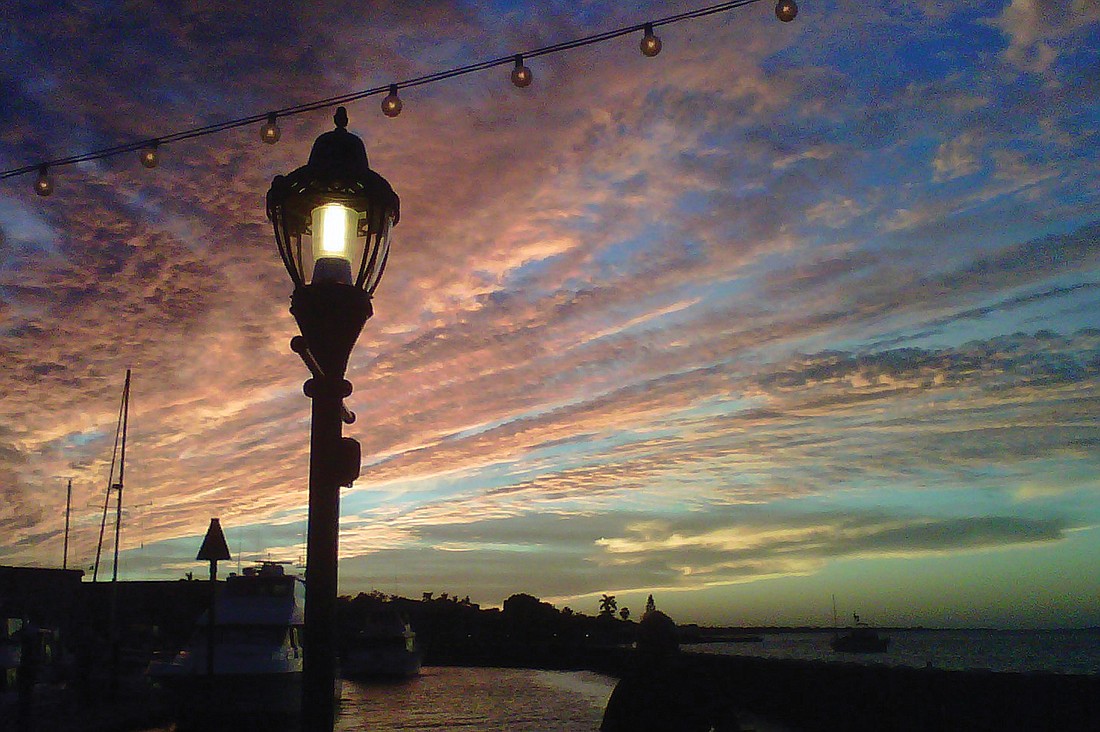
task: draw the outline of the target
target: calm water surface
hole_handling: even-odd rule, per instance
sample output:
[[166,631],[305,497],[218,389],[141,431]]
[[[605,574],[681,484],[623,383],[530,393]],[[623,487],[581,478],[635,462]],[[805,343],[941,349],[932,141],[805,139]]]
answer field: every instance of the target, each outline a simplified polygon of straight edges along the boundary
[[936,668],[951,670],[982,669],[1001,672],[1021,672],[1036,671],[1075,674],[1100,674],[1100,630],[1087,630],[1016,631],[960,630],[882,631],[892,639],[888,651],[882,654],[836,654],[830,647],[831,633],[797,633],[766,635],[760,643],[697,644],[685,646],[685,650],[728,655],[743,655],[760,657],[871,663],[898,666],[924,667],[929,664]]
[[393,684],[370,684],[344,681],[341,710],[335,729],[341,732],[357,732],[369,730],[506,730],[518,732],[554,730],[565,732],[592,732],[598,728],[606,702],[614,686],[614,679],[588,672],[558,672],[517,669],[425,667],[420,677]]
[[[336,728],[338,732],[397,730],[537,731],[590,732],[597,730],[607,701],[616,680],[591,672],[557,672],[522,669],[425,667],[420,677],[399,683],[374,684],[345,681],[342,688],[342,701]],[[857,655],[835,653],[829,648],[830,633],[798,633],[766,635],[760,643],[704,644],[685,646],[685,650],[722,654],[923,667],[930,662],[937,668],[957,670],[1032,671],[1089,674],[1100,674],[1100,631],[890,631],[891,647],[886,654]],[[755,720],[758,731],[777,729],[762,720]]]

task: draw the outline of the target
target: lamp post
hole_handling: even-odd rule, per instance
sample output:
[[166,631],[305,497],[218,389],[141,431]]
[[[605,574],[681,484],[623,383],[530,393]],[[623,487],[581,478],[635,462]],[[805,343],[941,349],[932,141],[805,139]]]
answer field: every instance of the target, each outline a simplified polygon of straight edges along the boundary
[[274,179],[267,197],[267,214],[272,223],[278,248],[294,286],[290,309],[301,331],[290,343],[312,373],[303,390],[312,401],[310,450],[302,716],[302,729],[311,732],[331,732],[334,722],[339,489],[353,483],[360,471],[359,443],[342,435],[342,423],[352,423],[355,416],[344,407],[343,399],[352,393],[352,385],[344,378],[350,354],[365,322],[373,313],[370,299],[381,278],[388,257],[390,229],[399,219],[399,199],[387,181],[369,168],[365,147],[359,138],[346,130],[347,112],[342,106],[335,114],[336,129],[318,136],[306,165]]

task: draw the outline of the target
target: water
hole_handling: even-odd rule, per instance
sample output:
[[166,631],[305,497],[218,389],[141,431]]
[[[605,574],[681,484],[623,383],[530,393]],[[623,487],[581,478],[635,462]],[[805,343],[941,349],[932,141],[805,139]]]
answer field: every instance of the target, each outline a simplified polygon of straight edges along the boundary
[[924,667],[930,664],[936,668],[950,670],[981,669],[1002,672],[1025,672],[1034,671],[1073,674],[1100,674],[1100,629],[1086,630],[1016,631],[962,630],[883,631],[891,640],[888,652],[880,654],[836,654],[830,647],[831,633],[791,633],[766,635],[760,643],[719,643],[686,645],[685,650],[717,654],[808,660],[839,661],[896,666]]
[[[537,731],[590,732],[597,730],[615,679],[589,672],[557,672],[524,669],[425,667],[420,677],[397,683],[373,684],[343,681],[337,732],[397,730]],[[962,631],[888,631],[892,643],[887,654],[836,654],[829,648],[830,633],[795,633],[766,635],[760,643],[702,644],[684,646],[685,650],[720,654],[922,667],[931,662],[934,667],[953,670],[982,669],[1019,672],[1032,671],[1084,674],[1100,674],[1100,631]],[[770,721],[755,719],[751,726],[762,731],[781,729]]]
[[369,684],[347,681],[343,684],[342,701],[336,728],[339,732],[364,732],[368,730],[457,730],[484,731],[507,730],[517,732],[555,730],[566,732],[591,732],[598,729],[606,703],[616,680],[595,673],[539,671],[520,669],[425,667],[420,677],[393,684]]

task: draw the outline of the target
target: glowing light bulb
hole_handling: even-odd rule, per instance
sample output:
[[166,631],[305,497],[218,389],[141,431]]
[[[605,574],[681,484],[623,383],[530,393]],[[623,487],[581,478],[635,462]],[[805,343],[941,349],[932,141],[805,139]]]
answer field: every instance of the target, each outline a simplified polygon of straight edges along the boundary
[[783,22],[789,22],[795,19],[798,12],[798,8],[795,0],[778,0],[775,9],[776,17]]
[[271,144],[275,144],[280,139],[281,133],[277,123],[277,115],[274,113],[269,113],[265,124],[261,127],[260,134],[261,139],[264,143]]
[[140,161],[143,166],[150,169],[154,168],[159,164],[158,144],[154,142],[140,152]]
[[385,116],[392,118],[398,116],[402,109],[403,105],[402,101],[398,95],[398,86],[395,84],[390,86],[388,95],[382,100],[381,107]]
[[39,175],[35,182],[34,187],[35,191],[38,195],[43,197],[51,195],[54,189],[53,182],[49,174],[48,167],[44,165],[39,168]]
[[347,209],[337,204],[330,204],[323,207],[323,215],[321,251],[326,254],[344,254],[346,250],[347,216]]
[[533,80],[533,75],[530,69],[524,65],[522,55],[515,55],[515,66],[511,73],[511,81],[516,87],[523,88],[529,86]]
[[314,266],[312,276],[312,282],[326,281],[351,284],[351,262],[358,235],[358,214],[352,209],[338,203],[326,203],[312,210],[312,233]]
[[659,37],[654,34],[652,24],[646,23],[644,26],[644,34],[640,44],[640,49],[642,54],[647,57],[654,57],[660,53],[662,47],[662,43]]

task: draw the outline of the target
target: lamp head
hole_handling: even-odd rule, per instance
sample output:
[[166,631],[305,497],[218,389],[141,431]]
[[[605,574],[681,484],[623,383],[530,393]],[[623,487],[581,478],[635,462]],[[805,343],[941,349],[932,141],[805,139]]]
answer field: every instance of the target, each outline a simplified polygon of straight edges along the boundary
[[359,137],[347,131],[348,117],[345,109],[341,106],[334,115],[335,129],[320,135],[314,144],[307,164],[284,176],[276,176],[267,197],[267,213],[273,225],[277,245],[295,287],[324,282],[355,286],[370,295],[378,285],[388,256],[390,229],[399,220],[399,198],[385,179],[370,169],[365,146]]

